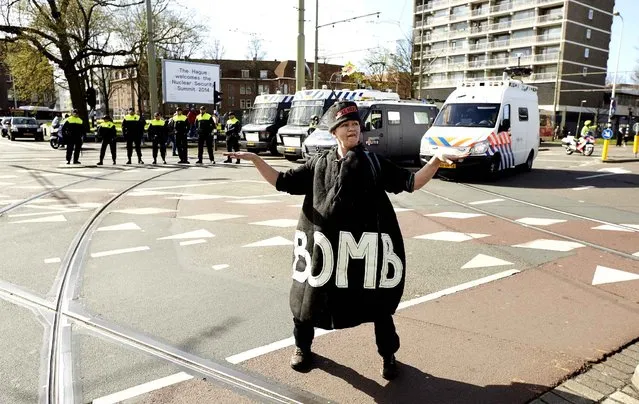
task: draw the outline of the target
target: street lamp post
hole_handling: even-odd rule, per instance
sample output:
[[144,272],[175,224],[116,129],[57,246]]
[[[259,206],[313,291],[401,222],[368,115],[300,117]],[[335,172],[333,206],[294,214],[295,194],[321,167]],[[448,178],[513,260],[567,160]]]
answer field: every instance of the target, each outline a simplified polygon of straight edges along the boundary
[[580,124],[582,111],[583,105],[584,104],[586,103],[586,100],[582,100],[580,103],[580,106],[578,118],[576,131],[575,136],[578,137],[580,132],[580,128],[579,130]]
[[[612,90],[609,108],[608,121],[607,127],[612,129],[612,124],[613,104],[616,104],[615,98],[616,94],[616,84],[620,58],[623,35],[624,22],[623,18],[618,11],[613,13],[613,17],[618,16],[621,20],[621,28],[618,49],[615,72],[614,71],[613,79]],[[601,161],[606,161],[607,157],[610,140],[605,138],[602,153]]]
[[17,97],[15,85],[15,78],[12,74],[11,76],[12,86],[13,99],[14,103],[14,109],[16,109],[18,108],[17,101]]

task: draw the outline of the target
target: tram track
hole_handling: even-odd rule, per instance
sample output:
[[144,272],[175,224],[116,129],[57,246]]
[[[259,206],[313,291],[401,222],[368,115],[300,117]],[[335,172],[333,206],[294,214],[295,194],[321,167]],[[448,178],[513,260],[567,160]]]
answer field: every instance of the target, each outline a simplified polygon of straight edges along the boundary
[[[73,300],[77,297],[85,259],[89,254],[89,248],[92,236],[113,204],[134,189],[168,174],[178,172],[184,168],[178,168],[163,172],[130,185],[116,194],[91,216],[77,233],[61,263],[61,269],[55,287],[55,298],[51,301],[43,299],[14,285],[0,281],[0,295],[6,300],[39,314],[47,330],[43,350],[43,360],[46,364],[46,374],[41,378],[45,383],[40,392],[40,402],[48,404],[77,403],[82,401],[74,387],[74,364],[72,348],[72,325],[82,327],[90,332],[141,351],[219,383],[224,387],[245,393],[264,402],[283,403],[310,403],[324,401],[307,393],[292,391],[284,386],[276,385],[264,379],[243,373],[207,359],[201,358],[155,340],[149,336],[112,324],[83,312],[82,307],[74,307]],[[7,207],[1,213],[5,213],[29,202],[76,184],[110,175],[110,173],[101,176],[84,179],[37,194],[19,203]]]

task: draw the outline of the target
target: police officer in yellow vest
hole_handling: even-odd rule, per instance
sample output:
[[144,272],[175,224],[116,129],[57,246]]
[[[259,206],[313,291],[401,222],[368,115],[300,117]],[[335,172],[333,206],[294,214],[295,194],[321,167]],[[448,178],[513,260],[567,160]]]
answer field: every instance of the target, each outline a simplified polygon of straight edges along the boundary
[[72,115],[64,123],[61,128],[66,138],[65,142],[67,143],[66,158],[67,164],[70,164],[73,155],[73,164],[80,164],[79,159],[82,144],[82,140],[85,133],[85,127],[82,119],[78,115],[78,110],[73,108]]
[[200,113],[196,118],[196,127],[198,135],[198,159],[197,164],[202,164],[204,143],[206,143],[208,154],[211,164],[215,164],[215,160],[213,152],[213,137],[212,133],[215,128],[215,121],[212,115],[206,112],[206,106],[200,106]]
[[154,115],[154,119],[150,121],[148,129],[149,138],[152,142],[152,148],[153,164],[157,164],[158,148],[163,162],[166,165],[166,146],[168,131],[168,127],[166,121],[162,117],[160,113],[157,111]]
[[116,164],[116,129],[115,125],[112,121],[111,117],[107,115],[104,117],[103,121],[98,128],[98,135],[101,137],[102,141],[100,152],[100,156],[99,161],[96,165],[103,165],[103,160],[105,155],[107,144],[110,148],[112,160],[114,165]]
[[[229,152],[233,151],[238,152],[239,150],[239,139],[240,135],[241,125],[240,121],[236,118],[234,112],[230,111],[226,124],[226,137],[227,151]],[[231,163],[231,158],[229,155],[224,162],[227,163]],[[236,161],[236,164],[240,164],[240,160],[239,157]]]
[[125,115],[122,125],[122,130],[126,143],[128,160],[126,164],[131,164],[131,159],[133,152],[133,146],[135,143],[135,148],[139,164],[143,164],[141,150],[141,142],[144,129],[144,124],[140,122],[143,121],[139,115],[135,114],[133,108],[129,108],[127,115]]
[[176,110],[177,114],[171,119],[170,124],[170,128],[174,131],[178,150],[179,161],[177,162],[180,164],[189,164],[188,157],[188,153],[187,134],[189,127],[188,121],[186,116],[182,114],[182,108],[178,107]]

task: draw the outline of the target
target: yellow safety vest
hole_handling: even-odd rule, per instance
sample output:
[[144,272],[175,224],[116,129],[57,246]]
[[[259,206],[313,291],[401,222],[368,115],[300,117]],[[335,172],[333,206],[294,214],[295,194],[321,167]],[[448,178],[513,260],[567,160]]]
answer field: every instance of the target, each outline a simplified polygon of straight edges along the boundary
[[165,125],[165,121],[163,120],[155,120],[155,119],[150,121],[150,126],[163,126]]
[[83,120],[81,118],[72,116],[67,119],[66,123],[75,124],[82,124],[83,122]]
[[112,122],[104,122],[99,126],[110,129],[111,128],[115,127],[115,124]]
[[212,118],[212,115],[208,114],[209,113],[206,113],[198,115],[196,119],[199,120],[208,120]]
[[177,115],[173,117],[173,120],[176,121],[183,121],[187,120],[187,117],[184,115]]
[[139,116],[134,114],[135,115],[126,115],[124,118],[124,120],[130,121],[135,120],[139,120]]

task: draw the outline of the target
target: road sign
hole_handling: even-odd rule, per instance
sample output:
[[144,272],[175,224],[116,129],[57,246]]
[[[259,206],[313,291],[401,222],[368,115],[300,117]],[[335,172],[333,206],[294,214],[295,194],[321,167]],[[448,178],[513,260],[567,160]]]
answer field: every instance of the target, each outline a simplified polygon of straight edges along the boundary
[[635,133],[639,133],[639,121],[637,124],[636,122],[633,126],[633,129]]
[[612,129],[608,128],[605,128],[602,133],[602,137],[605,139],[611,139],[613,135],[613,133]]

